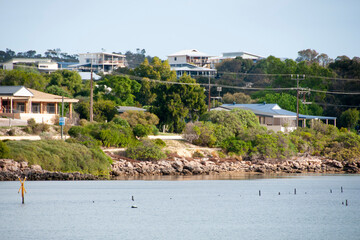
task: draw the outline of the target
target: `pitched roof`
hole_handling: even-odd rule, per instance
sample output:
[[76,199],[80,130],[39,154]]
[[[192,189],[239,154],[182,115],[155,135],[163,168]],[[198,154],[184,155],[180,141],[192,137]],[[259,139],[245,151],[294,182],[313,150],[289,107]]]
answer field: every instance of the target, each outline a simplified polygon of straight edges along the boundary
[[209,57],[211,56],[205,53],[199,52],[199,51],[195,49],[191,49],[189,50],[184,50],[174,53],[170,55],[167,56],[187,56],[202,57],[200,56],[205,57]]
[[[277,104],[266,104],[262,103],[264,104],[225,104],[221,105],[222,108],[229,109],[234,109],[239,108],[252,111],[257,115],[267,116],[278,117],[292,117],[296,118],[297,113],[282,109],[281,109],[279,105]],[[299,114],[299,118],[306,119],[329,119],[333,120],[337,118],[335,117],[321,116],[316,116]]]
[[[29,88],[29,89],[33,94],[33,98],[31,98],[31,101],[36,102],[62,102],[62,96],[46,93],[32,89]],[[75,103],[79,101],[78,99],[74,99],[66,97],[64,97],[64,102],[71,103]]]
[[23,86],[0,86],[0,95],[3,96],[32,96],[32,94],[28,89]]

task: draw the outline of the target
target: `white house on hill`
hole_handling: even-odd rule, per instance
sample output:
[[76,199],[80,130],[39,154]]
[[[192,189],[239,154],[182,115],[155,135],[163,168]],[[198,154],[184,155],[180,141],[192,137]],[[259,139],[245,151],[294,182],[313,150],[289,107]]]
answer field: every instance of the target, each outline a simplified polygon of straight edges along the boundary
[[208,68],[210,67],[209,57],[210,59],[210,55],[200,52],[194,48],[190,50],[183,50],[170,55],[168,55],[168,61],[170,66],[172,70],[176,71],[178,78],[185,74],[189,75],[193,77],[200,76],[215,76],[216,70]]

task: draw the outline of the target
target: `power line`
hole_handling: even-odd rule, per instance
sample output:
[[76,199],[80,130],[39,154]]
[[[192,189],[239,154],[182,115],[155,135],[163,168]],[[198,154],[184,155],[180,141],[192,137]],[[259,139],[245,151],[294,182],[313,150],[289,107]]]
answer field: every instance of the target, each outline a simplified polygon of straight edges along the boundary
[[[132,75],[122,74],[117,74],[123,76],[127,76],[136,80],[143,81],[155,82],[157,83],[164,84],[183,85],[208,86],[210,85],[206,83],[186,83],[182,82],[166,81],[158,80],[142,77]],[[261,90],[278,91],[288,91],[297,90],[298,88],[297,87],[285,88],[261,88],[245,87],[233,86],[218,84],[210,84],[212,86],[226,88],[230,89],[251,90],[257,91]],[[299,89],[300,90],[316,92],[328,94],[335,94],[354,95],[360,95],[360,92],[339,92],[329,91],[319,90],[307,88],[299,88]]]
[[[320,76],[301,74],[270,74],[252,73],[245,73],[229,72],[225,72],[219,71],[216,73],[229,74],[227,75],[233,74],[247,76],[270,76],[268,77],[275,76],[287,76],[291,77],[291,75],[297,75],[301,76],[305,75],[308,78],[320,78],[329,80],[348,81],[360,81],[360,79],[358,78],[340,78],[332,77]],[[307,80],[305,79],[299,79],[302,80]]]
[[348,105],[334,104],[324,103],[312,102],[312,103],[325,106],[334,106],[345,107],[360,108],[360,105],[357,106],[353,105]]
[[320,90],[310,89],[310,88],[307,90],[314,92],[322,93],[331,94],[346,95],[360,95],[360,92],[342,92],[328,91]]

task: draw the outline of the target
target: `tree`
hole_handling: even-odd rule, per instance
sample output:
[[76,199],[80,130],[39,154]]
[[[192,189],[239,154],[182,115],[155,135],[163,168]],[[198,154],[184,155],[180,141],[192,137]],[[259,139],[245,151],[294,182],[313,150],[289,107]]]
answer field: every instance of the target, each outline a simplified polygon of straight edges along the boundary
[[23,86],[35,89],[36,90],[43,91],[47,85],[48,84],[48,80],[41,75],[40,73],[31,71],[32,72],[30,72],[26,70],[17,69],[15,70],[0,70],[0,84],[3,86]]
[[53,85],[57,86],[62,87],[73,96],[75,95],[83,89],[83,85],[81,77],[78,72],[67,70],[58,70],[48,75],[46,75],[49,80],[49,86],[53,86]]
[[317,58],[318,54],[316,51],[317,50],[307,49],[306,50],[302,50],[298,52],[299,57],[295,60],[299,62],[303,61],[307,61],[311,63],[317,62]]
[[229,93],[226,93],[223,97],[224,104],[225,103],[232,103],[234,102],[240,104],[245,104],[252,103],[252,100],[250,96],[245,94],[241,92],[238,92],[233,94]]
[[182,132],[185,125],[185,120],[194,121],[198,119],[206,110],[205,97],[203,88],[196,84],[196,81],[189,76],[185,75],[175,82],[195,84],[195,85],[162,84],[158,84],[155,89],[157,97],[150,109],[150,111],[156,114],[159,118],[162,126],[166,125],[171,132]]
[[99,99],[110,100],[114,102],[118,105],[134,106],[135,102],[134,100],[135,98],[135,94],[140,90],[141,86],[138,82],[127,77],[111,75],[106,75],[102,80],[97,82],[97,87],[95,90],[96,98]]
[[359,111],[356,109],[348,109],[341,114],[340,118],[340,122],[342,126],[347,127],[350,131],[350,129],[354,129],[355,127],[358,123],[360,115],[359,116]]

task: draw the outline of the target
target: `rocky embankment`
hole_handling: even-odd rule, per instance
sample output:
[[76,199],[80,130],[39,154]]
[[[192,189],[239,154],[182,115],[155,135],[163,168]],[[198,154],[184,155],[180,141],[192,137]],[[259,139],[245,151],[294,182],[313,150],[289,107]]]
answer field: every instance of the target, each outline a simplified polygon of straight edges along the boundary
[[[210,174],[233,173],[258,173],[269,174],[292,173],[360,173],[360,161],[356,162],[342,162],[312,156],[298,157],[282,161],[278,160],[241,161],[235,159],[203,158],[174,157],[164,160],[154,162],[148,161],[138,161],[111,154],[113,159],[112,169],[110,174],[114,178],[118,177],[135,176],[172,175],[189,175]],[[0,159],[0,181],[9,181],[16,180],[20,177],[27,177],[28,180],[95,180],[100,178],[89,174],[53,172],[44,170],[38,165],[28,166],[27,162],[18,163],[11,159]]]
[[44,170],[38,165],[33,165],[29,167],[27,162],[23,162],[19,163],[11,159],[0,159],[0,181],[8,181],[17,180],[19,176],[22,178],[27,177],[28,180],[94,180],[98,177],[88,174],[82,174],[77,172],[73,173],[52,172]]
[[113,156],[112,172],[111,173],[114,177],[123,176],[139,176],[162,175],[187,175],[208,174],[231,173],[244,173],[248,172],[273,174],[280,173],[360,173],[360,162],[347,163],[316,157],[309,156],[305,157],[297,157],[290,160],[282,161],[278,160],[266,161],[240,161],[233,159],[203,158],[194,158],[194,159],[178,157],[174,157],[170,159],[155,162],[143,161],[136,161],[119,157]]

